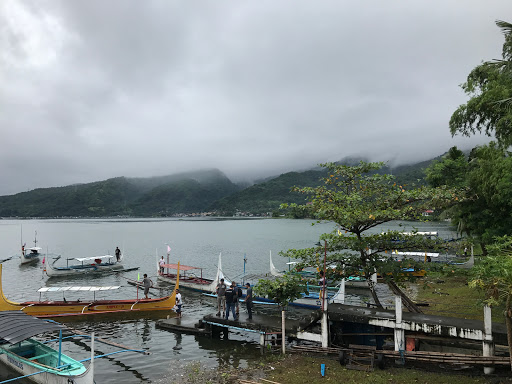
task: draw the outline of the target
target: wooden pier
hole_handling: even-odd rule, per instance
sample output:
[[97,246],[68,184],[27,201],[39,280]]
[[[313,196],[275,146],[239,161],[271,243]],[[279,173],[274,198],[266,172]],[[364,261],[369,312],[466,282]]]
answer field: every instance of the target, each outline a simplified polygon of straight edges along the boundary
[[[252,320],[247,319],[245,313],[237,320],[227,319],[213,315],[206,315],[202,319],[174,318],[163,319],[156,322],[156,327],[175,332],[206,335],[212,337],[218,337],[222,334],[226,335],[229,331],[249,333],[255,333],[260,335],[260,345],[265,346],[270,342],[274,343],[281,340],[282,328],[281,317],[253,314]],[[301,321],[298,320],[286,319],[285,324],[286,335],[290,337],[294,337],[300,329],[304,329],[311,323],[316,321],[317,317],[312,315],[312,317]]]

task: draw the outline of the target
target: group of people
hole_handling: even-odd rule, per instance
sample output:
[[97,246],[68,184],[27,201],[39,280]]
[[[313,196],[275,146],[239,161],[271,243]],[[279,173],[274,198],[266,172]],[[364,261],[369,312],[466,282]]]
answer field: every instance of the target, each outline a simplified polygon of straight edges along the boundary
[[[229,313],[231,312],[234,320],[239,320],[239,300],[244,296],[241,288],[236,286],[236,283],[233,281],[230,286],[227,286],[224,279],[222,278],[216,288],[218,311],[216,315],[229,319]],[[252,289],[249,283],[245,283],[247,289],[245,299],[248,315],[248,320],[252,319],[253,294]]]

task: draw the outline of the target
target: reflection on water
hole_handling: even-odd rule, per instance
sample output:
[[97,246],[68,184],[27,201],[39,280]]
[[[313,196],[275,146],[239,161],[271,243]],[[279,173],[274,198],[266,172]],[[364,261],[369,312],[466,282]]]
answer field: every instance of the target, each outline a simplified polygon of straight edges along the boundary
[[[4,263],[2,280],[5,296],[14,301],[37,300],[40,296],[35,292],[42,286],[97,285],[121,285],[121,290],[98,294],[97,298],[136,298],[141,293],[126,283],[126,278],[134,279],[146,272],[156,283],[156,260],[171,244],[171,262],[180,261],[184,264],[203,267],[203,277],[214,278],[219,253],[222,252],[223,271],[232,279],[242,281],[245,254],[247,274],[268,274],[268,253],[272,251],[274,263],[278,269],[286,269],[287,259],[278,256],[278,251],[311,246],[317,242],[320,234],[332,231],[333,225],[328,223],[312,226],[310,220],[157,220],[98,220],[0,220],[0,248],[3,252],[0,259],[14,255],[18,256]],[[215,369],[218,365],[243,368],[260,358],[259,335],[251,333],[230,332],[228,339],[211,339],[203,336],[179,334],[155,328],[156,320],[170,316],[174,316],[174,312],[157,312],[147,314],[127,313],[95,316],[84,319],[76,318],[65,319],[65,323],[87,335],[94,331],[96,336],[136,349],[145,349],[151,354],[123,353],[95,360],[96,381],[103,383],[165,383],[186,374],[185,366],[199,360],[204,367]],[[141,267],[138,271],[82,277],[65,277],[49,280],[43,273],[41,264],[19,266],[19,241],[21,222],[25,233],[32,233],[37,229],[39,244],[48,252],[61,255],[65,258],[94,256],[113,252],[117,245],[123,249],[125,268]],[[183,318],[197,320],[216,311],[216,299],[183,290]],[[89,358],[89,341],[65,343],[63,352],[79,359]],[[416,223],[422,231],[437,230],[443,238],[452,237],[446,223]],[[370,299],[367,292],[347,288],[347,302],[364,302]],[[278,323],[280,316],[279,310],[274,306],[254,305],[254,312],[260,315],[275,316]],[[295,320],[311,311],[290,307],[286,315]],[[115,348],[96,343],[96,354],[114,352]],[[378,285],[385,297],[383,301],[385,307],[394,303],[390,295],[386,298],[387,287]],[[0,368],[0,379],[6,379],[10,374]],[[168,295],[173,287],[165,287],[160,294]],[[51,299],[62,299],[62,293],[47,296]],[[82,300],[90,298],[87,293],[80,293]],[[246,309],[243,305],[240,310],[244,317]],[[395,229],[400,229],[397,224],[388,224]]]

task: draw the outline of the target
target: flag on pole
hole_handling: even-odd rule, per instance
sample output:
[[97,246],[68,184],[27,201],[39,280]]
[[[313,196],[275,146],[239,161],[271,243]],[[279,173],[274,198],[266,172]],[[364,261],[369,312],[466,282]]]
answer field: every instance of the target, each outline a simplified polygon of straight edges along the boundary
[[171,248],[168,244],[167,246],[167,252],[168,254],[171,252]]
[[138,274],[137,281],[141,280],[140,279],[140,271]]

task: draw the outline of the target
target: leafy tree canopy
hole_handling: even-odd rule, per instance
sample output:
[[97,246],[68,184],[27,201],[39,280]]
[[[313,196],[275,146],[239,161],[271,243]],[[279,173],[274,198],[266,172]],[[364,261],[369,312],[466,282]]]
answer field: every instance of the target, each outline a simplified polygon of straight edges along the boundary
[[509,152],[499,147],[496,143],[492,142],[487,145],[474,148],[468,159],[455,147],[450,150],[450,154],[440,161],[433,164],[427,171],[427,180],[434,186],[445,185],[463,187],[464,198],[455,206],[451,208],[448,214],[457,225],[460,232],[474,237],[481,245],[485,253],[487,245],[493,243],[495,236],[512,235],[512,158]]
[[512,144],[512,24],[502,21],[497,21],[497,25],[501,28],[505,36],[502,54],[502,59],[484,63],[473,69],[461,87],[470,98],[468,102],[462,105],[453,113],[449,124],[452,135],[459,133],[467,137],[478,132],[482,132],[490,136],[494,135],[500,144],[506,147]]
[[469,286],[480,290],[485,293],[484,303],[491,306],[504,305],[505,309],[504,313],[507,330],[507,334],[510,358],[512,363],[512,236],[497,237],[493,245],[489,246],[489,256],[482,260],[473,270]]
[[261,296],[269,298],[280,305],[283,309],[291,302],[301,297],[305,289],[300,285],[302,284],[300,276],[292,274],[285,274],[284,276],[273,280],[268,280],[260,279],[254,289],[255,293]]
[[[322,234],[321,240],[326,241],[327,264],[337,268],[329,268],[328,273],[343,277],[347,277],[362,273],[367,278],[375,303],[381,305],[370,279],[371,275],[376,272],[390,281],[400,281],[411,276],[403,273],[403,268],[414,262],[410,261],[405,264],[400,264],[394,261],[391,251],[416,250],[430,249],[441,246],[438,242],[416,234],[405,234],[398,231],[392,231],[380,233],[366,233],[372,229],[388,221],[418,219],[426,209],[440,209],[447,206],[457,199],[457,191],[443,186],[432,188],[427,187],[413,188],[397,184],[392,175],[374,173],[385,164],[361,162],[358,166],[339,165],[332,163],[322,164],[328,171],[328,176],[322,179],[324,184],[317,187],[294,187],[293,191],[307,195],[310,201],[304,205],[295,207],[311,210],[319,221],[331,221],[337,224],[333,233]],[[322,267],[317,254],[324,252],[323,245],[311,248],[289,250],[281,255],[302,259],[304,265]]]

